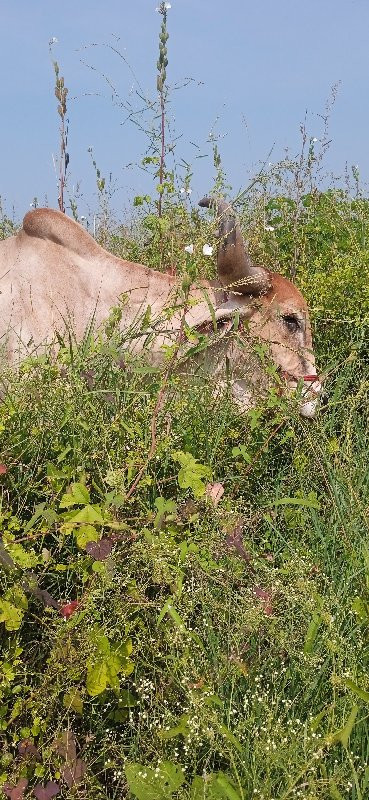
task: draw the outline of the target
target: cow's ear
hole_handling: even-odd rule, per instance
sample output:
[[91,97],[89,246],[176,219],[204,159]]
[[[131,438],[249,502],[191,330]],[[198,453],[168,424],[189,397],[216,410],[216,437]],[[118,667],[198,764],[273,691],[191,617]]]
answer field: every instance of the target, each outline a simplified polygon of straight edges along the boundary
[[218,238],[218,250],[217,259],[218,275],[223,285],[229,289],[243,294],[258,295],[263,294],[271,288],[270,273],[261,266],[253,266],[243,237],[238,219],[231,205],[225,201],[205,197],[198,203],[202,207],[215,208],[219,227]]

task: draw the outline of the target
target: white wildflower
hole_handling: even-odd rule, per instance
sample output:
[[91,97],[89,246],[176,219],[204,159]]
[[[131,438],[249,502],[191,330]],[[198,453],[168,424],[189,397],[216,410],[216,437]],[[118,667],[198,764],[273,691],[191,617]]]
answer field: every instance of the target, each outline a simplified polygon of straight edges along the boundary
[[274,226],[269,225],[265,225],[264,227],[265,231],[272,232],[275,230]]
[[49,44],[50,47],[52,45],[58,43],[58,38],[54,36],[50,39]]
[[204,244],[203,249],[203,255],[206,256],[212,256],[213,254],[213,247],[208,244]]
[[313,137],[312,140],[313,143],[316,143],[318,141],[317,137]]
[[192,255],[193,255],[194,251],[194,245],[192,244],[185,246],[184,251],[189,254]]

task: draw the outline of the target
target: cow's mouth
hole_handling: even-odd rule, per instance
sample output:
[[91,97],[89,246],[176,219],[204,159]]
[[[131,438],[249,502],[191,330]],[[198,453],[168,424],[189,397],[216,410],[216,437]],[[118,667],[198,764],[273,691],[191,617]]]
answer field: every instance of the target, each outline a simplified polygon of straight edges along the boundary
[[322,390],[322,385],[319,376],[316,374],[312,374],[304,375],[299,378],[280,369],[280,374],[286,381],[289,391],[295,393],[302,381],[303,382],[301,390],[301,404],[299,408],[299,412],[302,417],[310,419],[314,418],[316,414],[319,402],[319,398]]

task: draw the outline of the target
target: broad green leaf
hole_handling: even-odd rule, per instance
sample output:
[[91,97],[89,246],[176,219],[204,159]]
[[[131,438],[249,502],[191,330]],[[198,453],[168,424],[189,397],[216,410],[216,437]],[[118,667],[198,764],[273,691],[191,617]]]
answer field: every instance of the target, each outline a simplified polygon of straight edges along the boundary
[[86,687],[89,695],[93,697],[100,695],[107,688],[108,680],[108,670],[106,661],[101,661],[100,661],[88,666],[87,673]]
[[77,713],[81,715],[83,714],[83,701],[80,693],[78,689],[68,691],[64,695],[63,700],[63,704],[64,708],[73,710]]
[[187,724],[190,716],[185,714],[181,716],[178,725],[171,728],[169,730],[161,729],[158,733],[159,738],[163,740],[168,740],[176,737],[180,735],[184,737],[188,736],[190,732],[190,729]]
[[27,597],[25,593],[20,586],[15,585],[6,592],[6,600],[10,601],[14,605],[18,608],[24,610],[28,610],[28,602]]
[[107,673],[107,681],[110,686],[114,689],[119,689],[119,683],[118,676],[123,668],[123,664],[119,657],[115,654],[113,654],[108,657],[106,661]]
[[220,707],[218,708],[223,708],[223,701],[215,694],[211,694],[213,695],[208,695],[204,697],[204,704],[210,707],[215,706]]
[[176,625],[181,631],[185,631],[186,627],[182,619],[174,607],[171,597],[165,604],[158,617],[157,624],[159,625],[167,613],[170,616]]
[[75,530],[75,534],[77,545],[80,549],[84,550],[87,544],[92,541],[94,542],[99,541],[100,535],[96,528],[91,525],[86,524],[80,526]]
[[344,800],[343,796],[342,795],[339,791],[336,784],[332,778],[329,781],[329,790],[332,800]]
[[182,768],[177,766],[171,762],[163,762],[158,772],[152,768],[136,763],[127,764],[125,768],[126,777],[131,793],[139,800],[171,800],[173,793],[180,788],[184,781],[184,774]]
[[39,562],[39,557],[35,554],[33,550],[27,550],[19,543],[7,542],[7,551],[15,564],[23,569],[31,569],[36,566]]
[[311,731],[315,732],[319,727],[321,722],[326,715],[330,710],[332,710],[333,705],[328,705],[318,714],[313,718],[311,719],[310,726]]
[[224,798],[224,793],[217,781],[217,774],[208,774],[205,779],[201,776],[195,776],[195,777],[191,785],[190,796],[190,800],[219,800]]
[[23,610],[17,607],[8,601],[0,599],[0,622],[5,622],[5,627],[7,631],[14,631],[19,629],[21,625],[23,617]]
[[200,776],[195,777],[191,786],[190,800],[225,800],[244,800],[244,795],[241,796],[229,779],[224,773],[214,773],[208,775],[204,778]]
[[284,497],[277,500],[272,503],[276,507],[286,505],[291,505],[309,508],[320,510],[320,504],[316,497],[311,497],[310,494],[307,498],[295,497]]
[[38,519],[42,516],[46,503],[44,502],[36,506],[35,511],[31,519],[24,528],[24,533],[26,533],[33,528]]
[[83,523],[92,525],[96,524],[103,525],[104,521],[103,516],[102,518],[101,510],[96,508],[91,505],[86,505],[85,507],[78,511],[71,518],[70,516],[69,522],[76,523]]
[[167,500],[162,497],[157,497],[154,504],[158,511],[154,521],[154,527],[160,527],[166,514],[171,514],[175,512],[177,508],[177,506],[175,502],[171,500]]
[[111,648],[109,640],[107,636],[101,633],[95,629],[90,637],[89,637],[91,641],[95,646],[100,654],[106,656],[110,655]]
[[237,792],[228,779],[225,775],[219,775],[216,780],[216,784],[221,788],[224,797],[228,800],[243,800],[240,795],[238,791]]
[[89,504],[90,500],[90,495],[86,487],[81,483],[76,483],[70,484],[70,492],[64,494],[61,499],[60,504],[60,509],[71,507],[77,505],[84,505]]
[[131,659],[127,658],[123,659],[122,660],[122,666],[121,670],[124,675],[127,676],[131,675],[134,669],[134,663]]
[[369,622],[369,607],[368,603],[357,596],[354,600],[352,604],[352,608],[361,621],[365,623]]
[[96,574],[100,574],[101,575],[106,574],[106,564],[100,561],[94,561],[92,565],[92,569]]
[[322,621],[320,615],[315,612],[309,625],[305,640],[304,648],[304,652],[306,655],[312,653],[317,634],[320,627]]
[[347,749],[350,736],[355,723],[359,708],[357,705],[354,705],[347,721],[343,728],[337,731],[333,734],[330,734],[327,738],[328,742],[332,743],[336,743],[341,742],[342,745]]
[[245,445],[240,445],[238,446],[233,448],[232,451],[232,455],[235,457],[240,456],[244,459],[247,464],[250,464],[252,460],[251,456],[249,454]]
[[352,691],[359,697],[367,703],[369,703],[369,692],[361,688],[350,679],[343,679],[343,685]]
[[129,638],[123,642],[118,645],[117,644],[116,650],[119,654],[121,656],[127,657],[131,655],[133,651],[133,647],[132,640]]
[[207,487],[203,481],[205,479],[210,480],[212,477],[212,472],[210,468],[201,464],[189,453],[185,453],[181,451],[177,451],[172,454],[172,459],[181,465],[178,475],[178,482],[180,487],[185,489],[190,488],[195,496],[196,497],[200,497],[204,495]]
[[138,705],[138,700],[134,696],[129,690],[122,689],[119,694],[119,705],[125,708],[132,708]]

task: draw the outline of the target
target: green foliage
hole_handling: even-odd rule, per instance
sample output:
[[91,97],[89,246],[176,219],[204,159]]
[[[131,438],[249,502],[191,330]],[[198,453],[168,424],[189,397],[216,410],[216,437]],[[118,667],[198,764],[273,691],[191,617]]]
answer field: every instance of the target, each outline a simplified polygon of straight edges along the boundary
[[[1,775],[15,786],[22,777],[25,763],[17,748],[28,741],[27,774],[31,788],[41,779],[64,783],[62,764],[54,762],[61,721],[64,717],[82,745],[88,730],[94,738],[83,744],[87,772],[73,763],[92,800],[120,788],[135,797],[245,800],[256,791],[268,800],[301,791],[324,799],[326,790],[346,797],[348,783],[357,781],[365,797],[366,766],[363,752],[369,691],[367,664],[369,560],[365,542],[369,496],[367,473],[368,432],[365,411],[369,383],[367,361],[359,356],[327,383],[327,407],[314,422],[302,422],[285,399],[271,408],[269,396],[247,415],[239,415],[226,396],[214,398],[209,382],[182,383],[175,374],[170,379],[157,425],[155,457],[147,464],[150,425],[161,385],[161,374],[146,370],[145,360],[126,353],[123,370],[112,338],[60,352],[55,360],[34,361],[11,377],[0,411],[2,458],[8,468],[2,480],[0,628],[2,643],[0,693]],[[207,482],[222,484],[224,495],[214,503]],[[146,463],[136,494],[127,499],[127,490]]]
[[173,460],[181,465],[178,475],[178,480],[179,486],[183,489],[191,489],[195,497],[199,498],[204,495],[206,488],[204,483],[204,479],[211,479],[212,475],[211,469],[201,464],[189,453],[177,451],[172,454]]
[[173,793],[177,791],[181,786],[184,780],[183,769],[168,761],[164,761],[156,770],[152,768],[133,763],[126,766],[125,770],[129,788],[133,796],[140,800],[171,800]]
[[132,652],[132,641],[129,639],[113,648],[106,635],[101,635],[99,629],[90,635],[90,640],[94,648],[94,655],[87,661],[87,673],[86,686],[88,694],[93,698],[101,694],[109,687],[119,692],[120,685],[118,675],[121,673],[127,676],[131,674],[134,667],[133,663],[129,657]]

